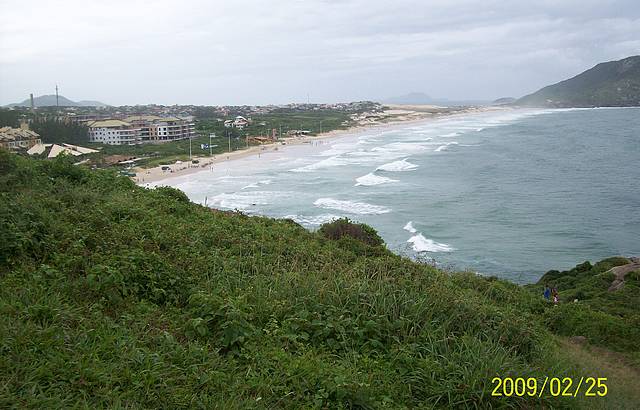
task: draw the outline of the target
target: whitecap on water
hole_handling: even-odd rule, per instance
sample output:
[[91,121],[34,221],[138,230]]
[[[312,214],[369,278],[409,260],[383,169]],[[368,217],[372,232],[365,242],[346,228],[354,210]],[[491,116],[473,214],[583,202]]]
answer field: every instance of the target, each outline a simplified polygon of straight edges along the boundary
[[253,183],[243,187],[242,190],[252,188],[257,188],[261,185],[267,185],[271,184],[272,180],[268,179],[264,180],[261,180],[255,183]]
[[319,198],[313,203],[316,207],[328,209],[335,209],[346,213],[366,215],[367,214],[381,214],[388,213],[392,210],[386,207],[366,203],[344,200],[339,200],[331,198]]
[[440,135],[440,137],[446,138],[455,137],[461,135],[461,133],[459,132],[453,132],[449,133]]
[[418,168],[418,165],[411,163],[405,159],[384,164],[375,169],[381,171],[394,172],[399,172],[410,171]]
[[373,173],[369,173],[369,174],[356,178],[356,182],[355,186],[372,186],[395,182],[399,181],[390,178],[376,175]]
[[217,206],[223,208],[230,209],[249,210],[253,207],[261,205],[267,205],[273,203],[275,199],[286,197],[291,194],[287,192],[267,191],[244,191],[246,192],[222,193],[208,199],[210,206]]
[[416,233],[417,231],[414,227],[411,220],[402,228],[405,230],[411,233]]
[[431,239],[425,238],[422,234],[418,234],[411,237],[407,242],[412,244],[414,252],[450,252],[454,250],[450,245],[436,242]]
[[448,143],[444,145],[442,145],[435,149],[435,152],[440,152],[448,149],[450,145],[451,146],[454,145],[458,145],[459,143],[455,141]]

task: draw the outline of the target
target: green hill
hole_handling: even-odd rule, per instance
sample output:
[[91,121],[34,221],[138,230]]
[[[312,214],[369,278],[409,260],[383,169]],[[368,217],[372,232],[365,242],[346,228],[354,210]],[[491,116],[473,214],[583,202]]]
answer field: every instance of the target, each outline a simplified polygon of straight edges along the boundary
[[[294,222],[212,210],[189,202],[185,194],[172,188],[144,189],[113,172],[84,170],[65,158],[48,161],[29,160],[0,150],[0,408],[43,408],[485,408],[632,408],[640,399],[635,368],[611,364],[585,347],[570,345],[562,335],[573,336],[570,321],[556,332],[551,319],[564,308],[544,302],[537,288],[527,289],[505,281],[466,273],[447,273],[390,253],[371,228],[342,220],[311,233]],[[547,394],[505,398],[491,395],[494,376],[536,378],[541,386],[545,376],[578,378],[585,376],[608,377],[609,395],[604,398],[554,398]],[[627,342],[618,349],[607,340],[595,340],[596,345],[626,357],[634,357]],[[635,330],[618,335],[615,341],[637,337]]]
[[570,79],[545,87],[534,93],[518,99],[514,104],[524,106],[574,107],[629,106],[640,106],[640,56],[632,56],[621,60],[602,63]]

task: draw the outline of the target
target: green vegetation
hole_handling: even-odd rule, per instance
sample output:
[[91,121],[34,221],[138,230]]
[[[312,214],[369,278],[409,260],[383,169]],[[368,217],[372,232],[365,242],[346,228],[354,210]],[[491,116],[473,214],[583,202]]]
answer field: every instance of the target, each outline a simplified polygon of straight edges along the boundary
[[[491,396],[493,376],[511,377],[580,376],[608,370],[600,359],[583,350],[568,352],[563,340],[546,331],[543,318],[552,307],[537,293],[508,282],[467,273],[446,273],[387,252],[372,228],[343,220],[311,233],[294,222],[213,210],[191,203],[183,192],[170,188],[146,190],[111,171],[90,171],[72,164],[68,157],[43,162],[0,152],[0,407],[47,408],[147,407],[152,408],[508,408],[589,408],[609,402],[605,399]],[[611,380],[609,393],[619,409],[637,406],[637,390]],[[629,383],[629,373],[617,376]]]
[[[304,130],[308,131],[313,135],[337,129],[346,128],[345,123],[351,123],[350,112],[326,109],[318,110],[309,110],[299,111],[283,108],[268,113],[251,115],[252,122],[249,126],[239,132],[240,135],[258,136],[262,135],[271,136],[272,129],[276,129],[278,134],[282,133],[283,135],[292,130]],[[221,134],[226,130],[223,125],[222,118],[216,118],[209,120],[203,118],[198,127],[206,133],[213,132]]]
[[15,128],[19,127],[20,121],[23,117],[22,113],[18,111],[5,109],[0,107],[0,127],[8,126]]
[[640,56],[633,56],[621,60],[602,63],[570,79],[545,87],[534,93],[521,98],[514,103],[518,105],[564,107],[630,106],[640,106]]
[[30,124],[30,129],[38,133],[45,143],[55,143],[59,144],[66,143],[85,146],[88,141],[88,130],[86,126],[69,121],[64,121],[56,119],[44,117],[36,117]]
[[0,126],[19,127],[21,121],[29,121],[29,128],[40,135],[43,142],[48,143],[66,143],[80,145],[85,145],[88,141],[88,132],[87,128],[72,121],[67,121],[59,119],[55,112],[45,114],[35,115],[27,110],[12,110],[0,108]]
[[571,336],[586,336],[589,342],[609,349],[628,354],[640,367],[640,349],[638,345],[640,338],[640,272],[636,271],[626,274],[624,287],[616,291],[608,291],[614,279],[614,274],[608,271],[613,267],[631,263],[625,258],[617,257],[604,260],[593,265],[587,261],[568,271],[563,272],[553,271],[547,272],[536,285],[528,285],[529,288],[540,294],[545,284],[559,289],[560,300],[567,302],[545,313],[545,320],[549,328],[560,335]]
[[[124,145],[86,144],[86,146],[99,150],[94,161],[99,163],[102,157],[113,155],[122,155],[141,158],[146,158],[136,164],[145,168],[174,163],[179,160],[184,161],[189,161],[189,140],[172,141],[164,143],[150,144],[142,144],[130,146]],[[211,143],[213,147],[211,150],[212,155],[220,155],[228,152],[230,140],[232,150],[242,149],[246,147],[246,142],[244,139],[234,138],[229,139],[221,136],[217,136],[211,139]],[[209,144],[210,140],[207,133],[206,136],[200,135],[191,139],[191,144],[192,156],[209,156],[210,150],[201,148],[201,144]]]
[[342,218],[331,222],[323,224],[319,229],[319,233],[328,239],[337,240],[346,240],[358,246],[362,244],[375,247],[379,247],[385,244],[382,239],[373,228],[365,224],[352,223],[348,218]]

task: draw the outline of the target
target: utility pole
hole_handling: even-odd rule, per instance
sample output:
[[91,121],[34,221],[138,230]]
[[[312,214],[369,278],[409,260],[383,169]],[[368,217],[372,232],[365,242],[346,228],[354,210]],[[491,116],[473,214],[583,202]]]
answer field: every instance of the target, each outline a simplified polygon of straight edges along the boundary
[[228,131],[227,130],[228,142],[228,148],[229,146],[228,151],[230,154],[231,150],[231,137]]
[[56,106],[58,110],[59,107],[59,99],[58,90],[58,86],[57,83],[55,88],[56,90]]
[[210,139],[209,148],[210,154],[210,158],[212,155],[212,137],[215,136],[215,133],[210,133],[209,137]]
[[190,133],[189,135],[189,168],[191,167],[192,161],[192,138]]

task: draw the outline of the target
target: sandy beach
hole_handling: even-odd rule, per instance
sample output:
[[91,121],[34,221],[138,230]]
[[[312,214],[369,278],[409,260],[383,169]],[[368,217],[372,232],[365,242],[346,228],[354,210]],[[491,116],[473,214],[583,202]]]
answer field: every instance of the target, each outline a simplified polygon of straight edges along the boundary
[[389,105],[386,111],[372,115],[363,114],[357,121],[357,125],[346,129],[329,131],[315,136],[294,137],[284,138],[276,142],[251,147],[226,153],[222,153],[212,156],[194,156],[193,160],[199,162],[195,164],[184,162],[179,162],[169,165],[150,168],[133,168],[137,175],[131,178],[138,184],[143,185],[159,181],[164,179],[187,175],[208,169],[222,163],[252,156],[258,157],[264,153],[283,150],[290,146],[313,143],[319,141],[346,136],[373,129],[382,129],[399,125],[403,125],[421,122],[449,116],[506,109],[499,107],[478,107],[452,108],[429,105]]

